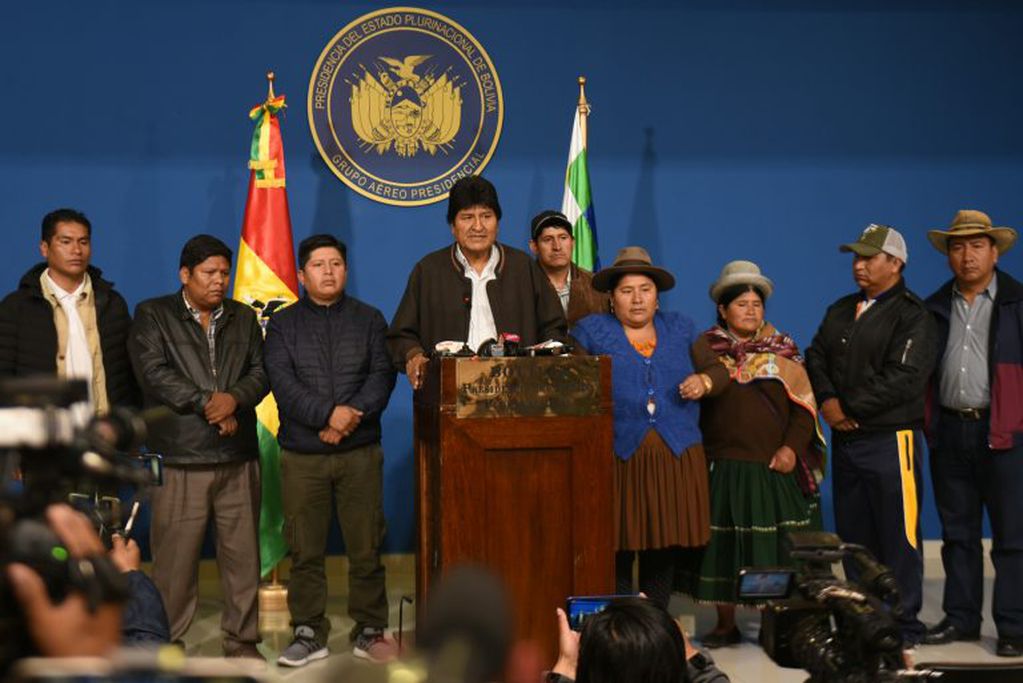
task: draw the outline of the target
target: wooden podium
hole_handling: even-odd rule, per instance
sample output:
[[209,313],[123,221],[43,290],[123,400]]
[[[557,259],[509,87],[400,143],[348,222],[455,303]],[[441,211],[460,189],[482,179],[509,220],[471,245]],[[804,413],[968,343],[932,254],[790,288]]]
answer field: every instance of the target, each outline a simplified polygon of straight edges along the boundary
[[443,358],[430,361],[423,385],[415,394],[414,428],[415,436],[417,533],[416,586],[419,615],[433,581],[447,569],[463,562],[486,566],[503,578],[515,607],[517,636],[536,641],[551,658],[558,652],[555,610],[570,595],[609,594],[614,589],[613,486],[612,423],[610,389],[611,367],[609,357],[564,356],[529,358]]

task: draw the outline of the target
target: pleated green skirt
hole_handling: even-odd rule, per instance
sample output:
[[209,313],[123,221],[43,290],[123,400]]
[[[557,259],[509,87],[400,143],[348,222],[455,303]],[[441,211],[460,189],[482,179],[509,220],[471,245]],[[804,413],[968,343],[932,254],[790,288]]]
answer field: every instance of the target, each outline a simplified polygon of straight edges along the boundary
[[703,553],[694,553],[680,572],[677,588],[704,602],[729,603],[736,601],[738,571],[744,567],[769,567],[790,566],[790,561],[784,548],[784,537],[787,531],[820,530],[820,515],[818,501],[804,496],[792,474],[781,474],[771,470],[763,463],[721,459],[712,461],[710,475],[711,538]]

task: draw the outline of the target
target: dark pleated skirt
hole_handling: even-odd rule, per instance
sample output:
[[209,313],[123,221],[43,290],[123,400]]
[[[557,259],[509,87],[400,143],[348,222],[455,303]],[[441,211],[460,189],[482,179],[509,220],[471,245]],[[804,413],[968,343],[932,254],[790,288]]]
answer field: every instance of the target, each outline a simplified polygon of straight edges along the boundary
[[633,455],[627,460],[616,459],[614,474],[615,506],[615,537],[617,550],[644,550],[674,547],[696,547],[705,545],[710,537],[710,517],[707,463],[702,445],[695,444],[676,457],[657,432],[651,428]]
[[793,475],[771,471],[765,463],[721,459],[713,461],[710,476],[711,514],[711,539],[701,557],[695,557],[679,587],[699,601],[725,603],[736,602],[738,571],[744,567],[772,567],[787,566],[790,562],[785,549],[784,537],[787,531],[819,530],[820,518],[817,500],[804,497]]

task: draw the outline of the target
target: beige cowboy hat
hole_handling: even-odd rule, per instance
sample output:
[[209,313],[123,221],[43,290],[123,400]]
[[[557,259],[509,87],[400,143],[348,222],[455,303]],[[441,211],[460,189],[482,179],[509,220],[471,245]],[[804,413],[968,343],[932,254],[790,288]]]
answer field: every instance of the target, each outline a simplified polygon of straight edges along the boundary
[[743,260],[736,260],[728,263],[724,266],[717,280],[710,286],[709,294],[712,301],[717,303],[721,294],[725,289],[734,285],[752,285],[759,289],[763,294],[765,300],[770,297],[773,292],[773,282],[761,273],[759,266],[754,262]]
[[628,246],[620,249],[612,265],[599,271],[592,277],[592,287],[598,291],[607,292],[611,290],[611,283],[617,276],[627,274],[641,274],[650,277],[654,282],[659,292],[672,289],[675,284],[675,277],[666,270],[653,265],[648,253],[644,248],[636,246]]
[[942,253],[947,254],[948,250],[948,239],[954,237],[968,237],[978,235],[984,235],[990,237],[994,242],[999,253],[1004,253],[1012,247],[1017,240],[1018,234],[1014,229],[1007,227],[993,227],[990,217],[984,212],[977,210],[959,210],[955,216],[948,230],[928,230],[928,237],[933,246]]

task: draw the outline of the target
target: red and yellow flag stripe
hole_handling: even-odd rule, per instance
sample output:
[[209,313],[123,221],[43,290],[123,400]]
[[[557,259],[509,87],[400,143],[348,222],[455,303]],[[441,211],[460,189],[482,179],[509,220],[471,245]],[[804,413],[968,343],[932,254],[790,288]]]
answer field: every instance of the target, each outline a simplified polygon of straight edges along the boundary
[[[263,325],[273,310],[293,303],[298,298],[298,284],[286,187],[286,177],[283,148],[278,114],[286,107],[284,95],[274,97],[271,80],[270,95],[266,101],[251,110],[249,116],[256,123],[250,148],[250,180],[236,267],[234,298],[253,307]],[[289,551],[283,536],[283,514],[281,500],[279,446],[276,439],[279,426],[277,406],[271,393],[256,409],[260,450],[262,485],[260,529],[261,574],[266,575]]]

